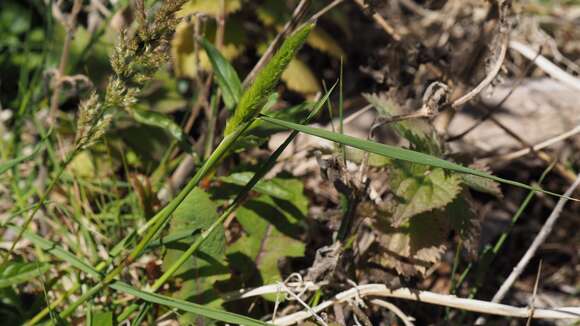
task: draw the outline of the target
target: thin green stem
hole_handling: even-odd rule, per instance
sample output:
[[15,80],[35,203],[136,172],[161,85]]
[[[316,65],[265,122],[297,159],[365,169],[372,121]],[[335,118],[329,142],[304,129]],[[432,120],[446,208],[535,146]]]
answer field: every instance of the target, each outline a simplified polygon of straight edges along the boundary
[[147,229],[145,234],[140,241],[125,259],[116,267],[105,276],[102,281],[97,284],[90,289],[64,311],[60,315],[61,318],[65,318],[71,315],[75,311],[77,307],[91,298],[103,288],[110,283],[132,262],[141,255],[141,254],[158,233],[167,223],[175,210],[198,184],[216,165],[248,127],[252,121],[241,124],[234,132],[226,136],[208,159],[176,197],[163,209],[151,219],[151,226]]
[[62,175],[74,157],[76,156],[77,152],[75,149],[65,160],[60,166],[55,176],[45,191],[37,204],[31,213],[27,218],[23,224],[21,229],[14,240],[8,252],[5,253],[2,258],[3,262],[7,261],[15,248],[17,244],[21,239],[25,231],[28,227],[32,221],[37,212],[43,207],[46,201],[54,188],[59,181]]
[[[298,134],[298,131],[293,130],[283,143],[277,148],[263,165],[258,170],[239,193],[228,207],[212,224],[208,229],[204,231],[180,257],[166,271],[161,277],[156,280],[149,290],[151,292],[155,292],[172,277],[177,270],[196,252],[203,243],[225,220],[229,216],[236,211],[245,200],[250,192],[259,181],[271,170],[275,163],[282,153]],[[308,123],[317,116],[330,95],[336,84],[335,84],[318,103],[303,123]],[[119,316],[118,321],[123,321],[140,306],[134,304],[129,307]]]

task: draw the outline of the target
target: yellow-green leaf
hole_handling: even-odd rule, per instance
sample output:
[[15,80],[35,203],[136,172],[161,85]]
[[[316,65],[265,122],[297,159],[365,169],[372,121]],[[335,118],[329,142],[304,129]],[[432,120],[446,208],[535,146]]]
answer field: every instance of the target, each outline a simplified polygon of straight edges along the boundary
[[285,82],[289,89],[305,95],[312,94],[316,93],[320,91],[320,86],[317,79],[313,73],[307,65],[302,61],[298,59],[293,59],[288,65],[281,78]]

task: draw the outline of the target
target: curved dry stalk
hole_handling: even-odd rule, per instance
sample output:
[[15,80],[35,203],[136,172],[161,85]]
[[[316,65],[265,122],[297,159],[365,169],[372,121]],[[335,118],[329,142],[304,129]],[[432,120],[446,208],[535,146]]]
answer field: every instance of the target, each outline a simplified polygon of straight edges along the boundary
[[454,101],[451,105],[452,108],[457,110],[461,106],[471,100],[484,90],[488,86],[492,83],[500,71],[506,56],[509,40],[509,36],[508,32],[504,32],[500,37],[502,38],[500,47],[498,57],[489,73],[487,75],[477,86],[467,93]]
[[[311,308],[315,312],[320,312],[330,307],[336,303],[346,302],[353,299],[358,296],[362,298],[370,296],[375,297],[389,297],[422,302],[485,314],[489,314],[508,317],[519,318],[529,318],[531,309],[527,307],[517,307],[480,300],[460,298],[452,295],[440,294],[427,291],[420,291],[407,288],[401,288],[393,291],[383,284],[368,284],[358,286],[342,292],[336,295],[331,299]],[[534,308],[533,319],[580,319],[580,307],[561,307],[557,308]],[[307,319],[311,317],[310,311],[300,311],[287,316],[276,318],[276,325],[291,325]],[[271,293],[276,293],[274,288]],[[265,291],[260,291],[263,295]],[[263,287],[259,289],[267,289]]]
[[484,158],[477,161],[486,164],[499,161],[498,160],[504,161],[508,161],[516,159],[526,155],[530,153],[539,151],[550,146],[574,136],[580,133],[580,124],[572,129],[566,132],[546,140],[530,147],[528,147],[509,153],[494,157]]
[[580,79],[576,78],[560,68],[556,65],[543,56],[537,51],[533,49],[527,45],[517,41],[509,41],[509,48],[515,50],[523,56],[530,60],[533,60],[536,65],[550,76],[555,79],[567,85],[568,86],[577,90],[580,90]]
[[403,312],[395,305],[389,302],[383,300],[377,299],[374,299],[370,300],[371,303],[382,307],[387,309],[394,313],[396,316],[400,318],[405,326],[414,326],[414,322],[413,324],[414,318],[409,316],[408,316]]

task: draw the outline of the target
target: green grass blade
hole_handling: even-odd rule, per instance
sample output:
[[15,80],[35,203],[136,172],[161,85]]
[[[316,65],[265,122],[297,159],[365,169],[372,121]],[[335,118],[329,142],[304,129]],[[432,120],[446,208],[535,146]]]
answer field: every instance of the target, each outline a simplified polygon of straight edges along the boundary
[[229,109],[233,109],[238,102],[239,102],[242,95],[242,84],[236,71],[222,54],[208,41],[204,38],[200,38],[200,43],[205,50],[209,58],[218,83],[222,91],[224,102]]
[[42,146],[43,145],[37,145],[31,154],[27,155],[18,157],[17,158],[0,163],[0,175],[1,175],[12,168],[25,161],[30,159],[36,155],[40,150]]
[[301,132],[356,148],[393,159],[442,168],[451,171],[468,174],[490,179],[499,182],[530,190],[542,192],[549,195],[567,198],[574,201],[580,201],[579,199],[572,198],[515,181],[498,177],[482,171],[470,168],[433,156],[427,154],[406,149],[361,139],[346,135],[329,131],[324,129],[311,127],[281,120],[261,115],[260,119],[267,122],[290,129],[296,130]]
[[251,326],[257,326],[268,325],[267,323],[245,316],[232,313],[225,311],[207,307],[189,302],[153,293],[145,292],[134,288],[122,282],[115,282],[108,286],[120,292],[122,292],[134,296],[148,302],[154,303],[178,309],[223,322]]
[[0,269],[0,289],[3,288],[8,287],[30,281],[30,280],[38,277],[46,272],[50,269],[52,265],[48,263],[34,262],[28,263],[12,261],[10,262],[6,262]]
[[[87,264],[71,253],[62,248],[58,246],[54,243],[30,232],[26,231],[23,234],[23,238],[27,239],[40,248],[46,251],[50,254],[62,260],[67,262],[72,265],[72,266],[97,279],[100,279],[102,275],[94,268]],[[16,226],[9,226],[12,228],[19,231],[22,229]]]

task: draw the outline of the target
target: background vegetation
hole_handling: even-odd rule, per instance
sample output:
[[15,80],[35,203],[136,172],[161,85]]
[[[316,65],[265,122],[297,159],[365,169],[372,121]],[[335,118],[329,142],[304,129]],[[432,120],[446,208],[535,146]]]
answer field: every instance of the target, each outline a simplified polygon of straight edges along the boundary
[[466,324],[516,324],[539,317],[542,324],[572,323],[578,320],[579,259],[577,187],[579,112],[575,107],[580,93],[580,5],[577,1],[441,0],[415,1],[311,0],[5,0],[0,2],[0,284],[0,319],[7,325],[44,323],[105,325],[130,324],[289,324],[293,323],[387,325]]

